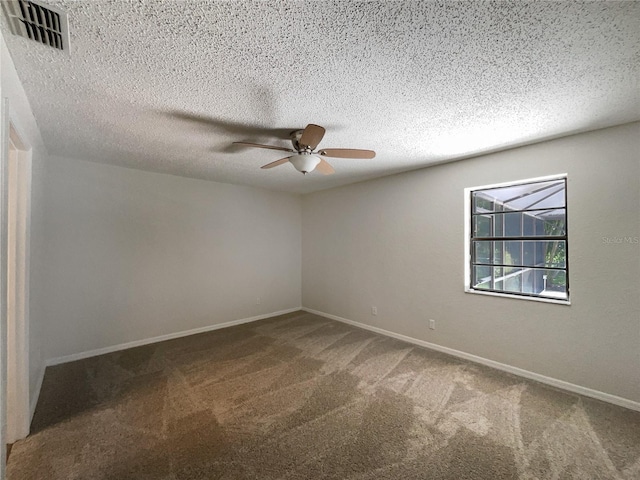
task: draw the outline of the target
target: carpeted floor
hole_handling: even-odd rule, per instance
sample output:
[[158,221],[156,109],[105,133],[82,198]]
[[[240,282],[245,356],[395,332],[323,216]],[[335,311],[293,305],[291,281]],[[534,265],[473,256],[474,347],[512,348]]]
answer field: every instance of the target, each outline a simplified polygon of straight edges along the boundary
[[48,368],[33,423],[32,435],[14,445],[8,464],[8,480],[92,480],[113,479],[214,480],[271,479],[294,480],[337,479],[359,480],[466,479],[640,479],[640,413],[564,392],[494,370],[302,312],[261,321]]

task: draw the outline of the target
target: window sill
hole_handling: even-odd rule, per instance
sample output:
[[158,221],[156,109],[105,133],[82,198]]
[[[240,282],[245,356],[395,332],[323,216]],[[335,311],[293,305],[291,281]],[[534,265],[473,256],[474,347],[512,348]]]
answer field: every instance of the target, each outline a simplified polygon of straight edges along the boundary
[[517,300],[521,300],[556,304],[570,306],[571,304],[570,299],[556,299],[539,297],[523,296],[496,292],[488,291],[477,290],[466,287],[464,292],[467,293],[482,295],[497,297],[507,298]]

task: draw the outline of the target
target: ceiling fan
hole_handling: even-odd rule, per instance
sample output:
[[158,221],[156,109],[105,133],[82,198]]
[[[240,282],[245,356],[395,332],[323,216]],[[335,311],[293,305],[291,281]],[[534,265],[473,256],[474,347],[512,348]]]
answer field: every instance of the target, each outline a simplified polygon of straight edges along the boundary
[[308,124],[304,130],[296,130],[290,133],[293,148],[259,144],[247,142],[233,142],[233,144],[284,151],[294,154],[264,165],[260,168],[267,169],[289,162],[299,171],[305,175],[317,168],[319,172],[325,175],[333,174],[335,171],[333,167],[321,157],[364,159],[371,159],[375,157],[375,152],[371,150],[332,148],[314,151],[322,139],[326,131],[323,127],[313,124]]

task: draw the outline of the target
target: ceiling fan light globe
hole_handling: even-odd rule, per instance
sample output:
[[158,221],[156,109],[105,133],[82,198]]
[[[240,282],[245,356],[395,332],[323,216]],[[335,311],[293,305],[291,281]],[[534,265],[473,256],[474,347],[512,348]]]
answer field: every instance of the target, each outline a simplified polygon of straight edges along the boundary
[[321,160],[319,156],[306,153],[300,153],[300,154],[292,156],[289,159],[290,163],[299,171],[304,174],[308,173],[314,170]]

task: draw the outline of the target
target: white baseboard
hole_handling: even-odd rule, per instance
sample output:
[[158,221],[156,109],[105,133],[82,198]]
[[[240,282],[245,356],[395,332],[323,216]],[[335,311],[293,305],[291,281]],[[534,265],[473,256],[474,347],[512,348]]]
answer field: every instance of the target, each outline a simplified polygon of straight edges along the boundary
[[407,336],[330,314],[308,308],[302,307],[303,311],[334,320],[417,345],[487,366],[568,391],[634,410],[640,412],[640,403],[632,400],[588,388],[519,368],[474,355]]
[[96,356],[132,348],[197,334],[256,321],[301,310],[301,306],[289,309],[269,313],[247,318],[240,319],[179,332],[134,341],[68,355],[53,358],[46,361],[46,366],[52,366]]
[[40,394],[44,378],[46,368],[46,364],[41,367],[39,371],[37,383],[33,398],[30,399],[30,410],[29,425],[31,425]]

